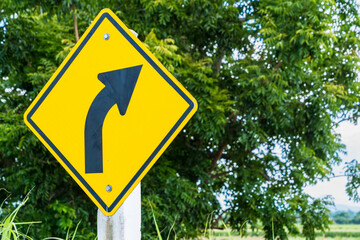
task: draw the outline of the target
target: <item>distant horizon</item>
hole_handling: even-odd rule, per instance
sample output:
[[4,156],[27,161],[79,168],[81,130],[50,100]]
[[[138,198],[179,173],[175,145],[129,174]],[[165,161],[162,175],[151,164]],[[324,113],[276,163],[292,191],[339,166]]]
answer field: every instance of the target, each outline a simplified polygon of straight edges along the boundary
[[354,213],[360,212],[360,205],[358,206],[352,206],[340,204],[338,205],[337,205],[329,207],[329,208],[331,211],[332,212],[346,211],[347,213],[347,211],[356,212]]

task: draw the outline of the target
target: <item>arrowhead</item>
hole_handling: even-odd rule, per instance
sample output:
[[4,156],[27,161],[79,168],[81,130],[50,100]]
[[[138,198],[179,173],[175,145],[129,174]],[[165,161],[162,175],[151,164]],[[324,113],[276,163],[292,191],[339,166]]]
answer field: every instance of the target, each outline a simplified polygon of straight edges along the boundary
[[111,71],[98,74],[98,78],[105,86],[108,90],[118,107],[119,111],[121,115],[125,115],[127,109],[132,95],[138,78],[142,67],[142,64],[137,66],[132,67]]

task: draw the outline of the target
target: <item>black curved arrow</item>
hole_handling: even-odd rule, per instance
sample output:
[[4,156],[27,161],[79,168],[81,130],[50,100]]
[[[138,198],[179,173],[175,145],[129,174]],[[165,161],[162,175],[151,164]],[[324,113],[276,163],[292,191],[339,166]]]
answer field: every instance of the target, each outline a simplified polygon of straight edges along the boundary
[[109,110],[116,104],[121,115],[125,115],[127,109],[137,81],[142,65],[122,69],[98,74],[98,78],[105,86],[94,99],[87,114],[85,126],[85,173],[103,173],[103,157],[102,134],[103,123]]

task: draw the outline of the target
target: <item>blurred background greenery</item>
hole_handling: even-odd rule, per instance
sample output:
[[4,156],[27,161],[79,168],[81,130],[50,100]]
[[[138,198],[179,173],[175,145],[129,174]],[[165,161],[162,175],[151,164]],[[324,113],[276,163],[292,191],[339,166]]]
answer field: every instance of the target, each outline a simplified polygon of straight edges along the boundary
[[[359,37],[360,25],[357,2],[353,0],[244,0],[240,1],[204,0],[83,0],[1,0],[0,5],[0,187],[8,191],[0,191],[0,201],[4,200],[0,213],[2,218],[17,207],[28,192],[33,188],[27,203],[16,216],[23,221],[42,221],[29,227],[29,235],[40,239],[50,236],[66,237],[67,229],[74,229],[78,223],[77,236],[84,239],[94,239],[96,230],[96,207],[23,123],[23,113],[101,9],[110,8],[129,28],[134,29],[145,44],[165,66],[198,100],[199,110],[142,182],[142,233],[144,239],[156,238],[157,234],[148,202],[153,203],[153,210],[164,237],[173,225],[178,238],[189,238],[203,235],[206,227],[213,229],[222,227],[223,220],[229,228],[245,233],[242,229],[256,229],[259,225],[266,239],[286,239],[289,234],[314,239],[318,231],[323,231],[331,224],[329,207],[332,202],[331,198],[314,199],[303,191],[305,187],[332,176],[333,167],[341,161],[340,154],[345,149],[334,129],[342,121],[356,122],[359,115]],[[355,159],[347,169],[349,197],[359,201],[360,166]]]

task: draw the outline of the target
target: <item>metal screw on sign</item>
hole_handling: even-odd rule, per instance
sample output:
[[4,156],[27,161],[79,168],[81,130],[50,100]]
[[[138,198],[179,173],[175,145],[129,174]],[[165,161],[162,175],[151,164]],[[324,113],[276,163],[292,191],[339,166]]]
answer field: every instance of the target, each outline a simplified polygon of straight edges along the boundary
[[112,186],[111,185],[107,185],[106,187],[106,191],[109,192],[113,191],[112,190]]
[[107,33],[105,33],[103,37],[106,41],[107,40],[110,38],[110,35]]

